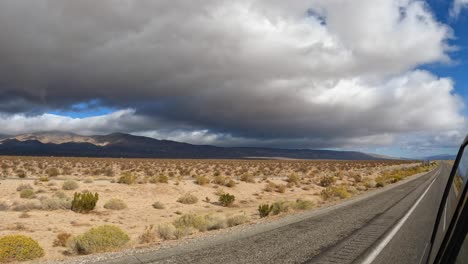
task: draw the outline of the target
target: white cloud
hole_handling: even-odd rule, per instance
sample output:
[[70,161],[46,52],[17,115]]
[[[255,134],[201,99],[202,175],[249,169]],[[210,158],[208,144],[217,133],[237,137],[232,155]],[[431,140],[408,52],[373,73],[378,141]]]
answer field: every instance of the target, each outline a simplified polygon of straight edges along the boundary
[[453,5],[450,14],[453,17],[458,17],[462,9],[468,7],[468,0],[454,0],[453,3]]
[[465,121],[461,113],[464,104],[454,92],[453,81],[416,68],[424,64],[449,62],[450,47],[446,42],[452,37],[452,30],[435,19],[424,1],[406,0],[364,0],[360,2],[340,0],[283,1],[279,0],[160,1],[144,0],[110,1],[74,1],[43,0],[34,2],[6,1],[0,2],[0,108],[25,109],[10,106],[20,98],[33,104],[55,107],[97,98],[118,109],[134,109],[95,119],[75,119],[46,115],[28,117],[19,113],[0,121],[8,123],[0,132],[13,133],[42,129],[49,130],[65,129],[78,132],[101,133],[113,130],[137,133],[148,133],[155,136],[197,143],[285,145],[320,147],[391,144],[402,137],[415,133],[441,134],[464,129]]

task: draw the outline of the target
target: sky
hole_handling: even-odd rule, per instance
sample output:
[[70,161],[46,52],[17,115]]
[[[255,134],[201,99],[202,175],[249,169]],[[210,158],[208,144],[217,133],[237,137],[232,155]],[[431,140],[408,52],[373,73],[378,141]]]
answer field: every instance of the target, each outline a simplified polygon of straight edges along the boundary
[[241,0],[237,1],[219,0],[126,0],[78,1],[48,0],[26,1],[5,0],[0,3],[0,133],[9,135],[48,131],[62,131],[88,135],[121,132],[198,144],[211,144],[221,146],[251,146],[356,150],[400,157],[416,157],[455,152],[467,133],[468,99],[468,0],[357,0]]

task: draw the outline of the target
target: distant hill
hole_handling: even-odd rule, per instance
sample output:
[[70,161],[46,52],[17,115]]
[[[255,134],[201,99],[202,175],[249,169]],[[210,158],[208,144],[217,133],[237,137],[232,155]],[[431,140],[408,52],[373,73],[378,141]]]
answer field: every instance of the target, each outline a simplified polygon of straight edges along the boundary
[[446,154],[442,154],[438,155],[430,156],[422,158],[424,160],[454,160],[456,159],[456,155]]
[[360,152],[302,149],[288,149],[245,147],[220,147],[208,145],[196,145],[166,140],[160,140],[152,138],[121,133],[115,133],[107,135],[85,136],[70,133],[56,132],[46,132],[9,136],[0,140],[0,155],[58,156],[89,157],[113,157],[136,158],[185,158],[218,159],[235,159],[253,157],[258,158],[272,158],[309,159],[354,160],[380,160],[385,158],[375,155]]

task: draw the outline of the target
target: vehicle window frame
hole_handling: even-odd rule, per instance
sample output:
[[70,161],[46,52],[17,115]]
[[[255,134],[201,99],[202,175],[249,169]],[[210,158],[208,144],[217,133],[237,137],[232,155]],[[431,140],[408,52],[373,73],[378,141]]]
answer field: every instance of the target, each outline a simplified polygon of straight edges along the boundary
[[[442,258],[444,261],[447,256],[445,253],[452,253],[453,255],[453,250],[448,251],[447,244],[452,243],[449,239],[454,236],[458,236],[460,235],[453,232],[456,223],[462,215],[460,212],[461,208],[465,203],[466,199],[465,200],[468,183],[464,182],[463,189],[460,193],[460,197],[457,202],[456,207],[446,232],[442,234],[443,238],[442,242],[438,248],[432,248],[435,246],[434,243],[437,237],[442,216],[451,189],[461,161],[463,156],[464,152],[468,150],[468,137],[466,137],[458,152],[456,159],[453,166],[442,197],[431,237],[430,244],[430,250],[427,256],[428,260],[434,259],[433,263],[439,263]],[[468,152],[466,153],[468,156]]]

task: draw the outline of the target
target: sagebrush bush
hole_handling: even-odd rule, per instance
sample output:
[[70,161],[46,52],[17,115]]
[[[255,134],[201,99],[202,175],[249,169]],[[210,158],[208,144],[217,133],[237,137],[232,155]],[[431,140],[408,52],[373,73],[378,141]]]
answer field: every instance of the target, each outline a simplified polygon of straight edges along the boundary
[[228,193],[225,193],[220,196],[219,197],[219,202],[220,202],[222,206],[226,207],[230,206],[234,203],[235,199],[235,196]]
[[110,225],[105,225],[93,228],[86,232],[69,240],[68,245],[73,252],[80,254],[87,254],[110,251],[121,248],[126,244],[127,244],[130,239],[128,235],[118,227]]
[[104,204],[104,208],[111,210],[122,210],[127,208],[127,206],[125,202],[123,200],[114,198],[109,200]]
[[62,189],[65,190],[74,190],[79,188],[79,186],[77,182],[73,180],[66,180],[63,182]]
[[267,217],[270,213],[272,209],[272,207],[268,204],[260,204],[258,208],[259,214],[261,218]]
[[21,235],[8,235],[0,238],[0,262],[24,261],[31,260],[44,256],[44,251],[39,245],[36,241],[29,237]]
[[157,201],[152,204],[153,208],[158,209],[165,209],[165,208],[164,204],[158,201]]
[[200,215],[192,214],[185,214],[180,217],[173,222],[173,223],[176,228],[193,228],[198,230],[202,232],[206,231],[208,228],[208,224],[206,218]]
[[71,201],[63,199],[55,198],[47,198],[42,200],[41,201],[41,208],[44,210],[59,210],[61,209],[66,210],[71,209]]
[[35,194],[33,190],[31,189],[24,189],[20,191],[20,197],[26,199],[31,199],[35,198]]
[[171,223],[166,223],[158,226],[158,233],[161,238],[165,240],[168,240],[175,239],[175,237],[176,227]]
[[87,213],[95,208],[97,202],[99,198],[99,197],[98,193],[93,194],[89,192],[87,193],[76,193],[74,194],[74,198],[71,205],[71,210],[72,210],[79,213]]
[[246,215],[243,214],[239,215],[229,216],[227,219],[227,224],[230,228],[231,227],[243,224],[249,221],[249,219]]
[[136,180],[136,176],[129,172],[124,172],[119,178],[117,183],[124,184],[130,185],[135,184]]
[[194,204],[198,202],[198,198],[192,194],[188,193],[187,193],[182,196],[178,198],[177,202],[184,204]]

